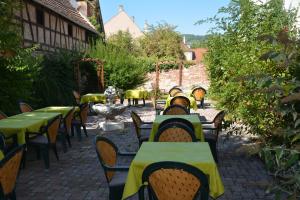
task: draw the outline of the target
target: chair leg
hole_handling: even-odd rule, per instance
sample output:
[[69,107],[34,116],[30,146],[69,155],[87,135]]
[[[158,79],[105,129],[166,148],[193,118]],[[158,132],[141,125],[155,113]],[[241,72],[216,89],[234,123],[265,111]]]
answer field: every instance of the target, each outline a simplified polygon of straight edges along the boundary
[[16,195],[15,188],[10,195],[10,199],[12,200],[16,200]]
[[57,150],[56,144],[52,144],[52,146],[51,144],[52,148],[57,160],[59,161],[59,158]]
[[41,155],[40,148],[37,146],[34,147],[36,152],[37,160],[40,160],[41,159]]
[[200,107],[204,109],[204,98],[202,98],[201,102]]
[[86,136],[87,137],[88,137],[87,130],[86,131],[86,126],[84,125],[82,125],[84,132]]
[[68,135],[67,133],[66,137],[69,147],[72,147],[70,137],[69,133]]
[[28,147],[26,147],[23,152],[22,160],[21,161],[21,165],[24,170],[26,166],[26,159],[27,155]]
[[71,136],[74,137],[74,127],[75,126],[71,125]]
[[50,164],[49,163],[49,151],[48,146],[39,147],[41,148],[41,150],[43,157],[46,169],[49,169]]
[[79,141],[83,140],[82,139],[81,134],[81,130],[80,125],[76,125],[75,127],[78,138]]

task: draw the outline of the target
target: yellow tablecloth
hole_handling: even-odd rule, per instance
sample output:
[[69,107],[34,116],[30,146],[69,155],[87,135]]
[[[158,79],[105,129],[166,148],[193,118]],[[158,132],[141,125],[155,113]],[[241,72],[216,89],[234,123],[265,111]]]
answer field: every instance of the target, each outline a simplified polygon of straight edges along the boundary
[[[196,111],[198,109],[196,100],[195,99],[195,98],[189,95],[188,95],[184,97],[187,97],[190,101],[190,107],[194,110]],[[173,97],[168,96],[168,98],[166,100],[165,109],[170,106],[170,103],[173,98]]]
[[81,96],[81,103],[99,102],[105,103],[106,101],[106,96],[104,94],[98,93],[91,93]]
[[37,119],[23,118],[16,119],[18,118],[8,118],[0,120],[0,131],[7,137],[9,137],[15,134],[17,134],[18,144],[25,144],[25,133],[28,132],[37,132],[39,131],[41,126],[45,125],[45,123],[43,119]]
[[0,162],[4,157],[4,155],[2,151],[0,149]]
[[145,90],[126,90],[125,93],[124,98],[127,99],[146,99],[148,95],[148,92]]
[[131,164],[130,167],[125,186],[122,199],[125,199],[137,193],[139,189],[142,185],[142,173],[146,166],[155,162],[164,161],[174,161],[186,163],[196,167],[200,169],[207,175],[210,189],[210,196],[214,198],[218,197],[224,193],[224,187],[216,164],[210,151],[209,144],[204,142],[194,143],[165,143],[161,142],[157,143],[149,142],[144,142],[140,148],[137,154]]
[[12,116],[7,119],[26,119],[24,120],[30,119],[34,119],[41,120],[43,123],[43,125],[47,125],[48,121],[59,115],[61,115],[61,113],[57,112],[48,112],[50,113],[42,112],[38,112],[32,111],[34,112],[28,112]]
[[150,134],[149,141],[154,141],[155,136],[158,130],[159,125],[165,120],[167,119],[174,118],[181,118],[185,119],[189,121],[193,124],[195,132],[196,138],[199,139],[204,142],[204,137],[202,129],[202,125],[198,115],[156,115],[155,119],[153,123],[152,129]]
[[74,108],[74,107],[58,106],[50,106],[52,107],[47,107],[33,111],[36,112],[50,112],[61,113],[64,118],[67,114],[68,114],[70,110]]

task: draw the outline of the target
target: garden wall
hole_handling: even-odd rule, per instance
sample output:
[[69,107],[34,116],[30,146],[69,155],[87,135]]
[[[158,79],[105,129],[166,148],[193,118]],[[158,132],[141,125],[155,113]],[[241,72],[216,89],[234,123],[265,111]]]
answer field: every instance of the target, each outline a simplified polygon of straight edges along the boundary
[[[195,65],[188,68],[184,68],[183,70],[182,85],[184,88],[190,88],[194,85],[200,85],[206,88],[208,88],[209,84],[209,82],[205,67],[202,63]],[[175,70],[171,70],[164,72],[160,73],[160,80],[159,85],[161,90],[163,90],[167,91],[172,87],[179,84],[179,70],[177,69]],[[146,75],[148,76],[148,80],[144,85],[145,88],[150,90],[153,87],[150,85],[155,83],[155,72],[153,72]]]

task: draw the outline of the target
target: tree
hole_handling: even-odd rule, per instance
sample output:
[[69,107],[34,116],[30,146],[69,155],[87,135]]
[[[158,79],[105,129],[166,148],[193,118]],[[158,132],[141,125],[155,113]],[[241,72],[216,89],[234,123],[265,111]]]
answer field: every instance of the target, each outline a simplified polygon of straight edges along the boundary
[[121,31],[117,31],[119,32],[113,35],[108,38],[107,42],[119,48],[135,55],[137,55],[139,52],[138,46],[136,43],[136,41],[134,41],[130,33],[129,32]]
[[149,56],[154,56],[160,59],[166,58],[170,58],[179,59],[183,58],[183,52],[181,48],[181,43],[182,39],[179,33],[175,31],[176,27],[165,23],[166,24],[158,24],[157,26],[153,26],[151,27],[149,32],[144,34],[146,35],[140,40],[141,48],[142,48],[145,55],[151,57]]

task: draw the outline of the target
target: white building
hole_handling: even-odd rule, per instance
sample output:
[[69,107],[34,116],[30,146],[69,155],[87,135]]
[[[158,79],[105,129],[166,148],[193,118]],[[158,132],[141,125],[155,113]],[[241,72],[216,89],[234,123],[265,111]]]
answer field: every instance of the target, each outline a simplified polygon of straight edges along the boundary
[[122,5],[120,5],[119,8],[118,13],[114,16],[108,21],[104,24],[104,28],[106,37],[107,38],[119,32],[120,31],[129,32],[133,38],[138,38],[144,35],[143,34],[143,33],[135,22],[134,19],[134,17],[131,17],[127,14]]

